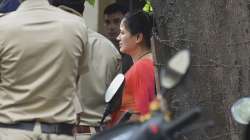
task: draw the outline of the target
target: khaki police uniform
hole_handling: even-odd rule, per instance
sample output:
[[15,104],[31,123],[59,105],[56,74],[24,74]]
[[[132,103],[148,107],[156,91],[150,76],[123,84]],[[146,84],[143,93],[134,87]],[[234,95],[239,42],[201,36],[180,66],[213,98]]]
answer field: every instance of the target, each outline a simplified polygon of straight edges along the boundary
[[101,120],[104,109],[105,102],[104,99],[105,99],[104,95],[107,89],[111,82],[118,73],[120,66],[120,61],[121,57],[118,51],[115,47],[110,41],[100,34],[95,32],[88,28],[89,46],[90,44],[88,56],[89,64],[89,71],[81,76],[79,82],[78,87],[79,89],[77,93],[80,98],[81,103],[83,111],[81,114],[81,124],[91,126],[97,126]]
[[71,132],[76,116],[76,112],[73,100],[74,95],[76,95],[76,82],[79,71],[85,73],[88,69],[85,57],[85,51],[88,38],[85,23],[83,19],[68,13],[49,5],[48,0],[25,0],[16,11],[0,18],[0,27],[5,27],[0,29],[0,72],[1,76],[0,89],[0,140],[52,140],[74,140]]
[[[88,50],[87,56],[89,71],[81,75],[79,79],[77,96],[79,101],[80,101],[81,107],[78,108],[82,111],[79,116],[80,122],[80,126],[76,126],[76,140],[88,140],[92,135],[96,133],[103,114],[105,109],[106,104],[104,99],[105,99],[104,95],[107,89],[111,82],[120,70],[121,66],[121,57],[119,52],[113,44],[112,42],[102,35],[88,28],[88,42],[87,46]],[[81,14],[69,7],[62,5],[58,7],[68,12],[76,15],[81,17]],[[109,120],[108,116],[106,120]]]
[[[106,90],[115,76],[118,74],[120,66],[120,61],[121,57],[118,51],[115,47],[110,41],[100,34],[90,30],[88,32],[89,42],[89,51],[88,55],[89,65],[89,71],[81,76],[79,82],[78,87],[79,89],[77,93],[82,107],[83,111],[80,115],[80,124],[87,130],[81,129],[87,132],[82,132],[81,135],[90,135],[94,133],[99,125],[105,108],[105,101],[104,95]],[[90,130],[88,133],[88,128]]]

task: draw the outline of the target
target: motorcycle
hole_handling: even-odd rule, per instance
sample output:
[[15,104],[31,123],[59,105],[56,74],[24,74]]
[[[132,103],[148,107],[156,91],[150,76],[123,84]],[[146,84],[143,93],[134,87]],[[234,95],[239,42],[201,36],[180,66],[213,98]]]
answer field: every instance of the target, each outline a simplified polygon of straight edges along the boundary
[[250,138],[250,97],[246,97],[242,98],[238,100],[232,105],[231,110],[232,115],[234,120],[240,124],[245,125],[246,125],[244,140],[249,140]]
[[[173,140],[178,136],[179,132],[191,124],[199,118],[201,114],[201,109],[197,108],[186,113],[182,116],[175,120],[171,121],[164,103],[164,100],[162,96],[167,90],[172,89],[178,85],[181,81],[181,80],[186,74],[190,65],[190,54],[189,50],[181,50],[169,60],[166,68],[162,70],[161,74],[161,78],[160,82],[163,90],[160,94],[157,95],[157,99],[151,103],[150,107],[151,113],[145,116],[141,116],[141,121],[137,122],[125,122],[129,119],[129,115],[124,115],[119,124],[112,128],[104,130],[97,134],[92,137],[91,140],[164,140],[162,139]],[[111,92],[106,92],[105,97],[107,103],[108,103],[107,107],[112,106],[110,102],[115,95],[116,90],[120,88],[120,87],[124,82],[124,77],[118,76],[121,78],[115,78],[117,84],[112,88],[113,82],[110,86],[107,91],[113,91]],[[105,113],[104,118],[106,117],[108,113]],[[108,109],[110,114],[110,109]]]

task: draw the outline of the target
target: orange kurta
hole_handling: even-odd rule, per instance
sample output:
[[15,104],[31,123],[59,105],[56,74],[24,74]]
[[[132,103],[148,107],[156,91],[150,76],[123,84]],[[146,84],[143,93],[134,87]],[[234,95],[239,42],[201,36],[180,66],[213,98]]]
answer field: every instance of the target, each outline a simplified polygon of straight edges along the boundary
[[123,113],[129,110],[130,110],[141,115],[143,115],[149,112],[149,106],[150,102],[154,99],[155,95],[155,84],[154,71],[153,62],[151,59],[145,58],[137,61],[128,71],[125,75],[125,84],[123,94],[121,107],[115,112],[112,115],[112,124],[115,124],[120,118]]

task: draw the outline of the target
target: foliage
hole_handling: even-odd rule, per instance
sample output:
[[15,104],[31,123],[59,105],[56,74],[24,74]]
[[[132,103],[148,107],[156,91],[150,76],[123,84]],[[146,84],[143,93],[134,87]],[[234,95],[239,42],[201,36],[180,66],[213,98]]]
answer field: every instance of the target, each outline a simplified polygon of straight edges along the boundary
[[152,13],[153,11],[153,10],[150,0],[146,0],[146,4],[144,5],[143,10],[144,11],[148,13]]
[[86,0],[90,5],[94,6],[95,4],[95,0]]

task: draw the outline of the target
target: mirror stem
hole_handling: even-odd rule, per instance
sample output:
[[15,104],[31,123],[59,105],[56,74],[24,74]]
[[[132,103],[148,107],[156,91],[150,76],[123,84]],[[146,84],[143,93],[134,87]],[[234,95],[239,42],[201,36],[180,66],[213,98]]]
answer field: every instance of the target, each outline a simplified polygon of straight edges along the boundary
[[164,88],[163,87],[161,91],[158,95],[157,93],[157,98],[156,96],[157,99],[160,103],[160,110],[163,112],[165,112],[163,113],[168,115],[164,117],[166,121],[170,121],[171,119],[170,113],[171,115],[171,113],[168,107],[167,100],[165,100],[162,94],[164,94],[167,90]]
[[100,124],[100,128],[102,128],[103,123],[105,119],[110,113],[111,108],[111,104],[109,103],[108,103],[103,114]]

